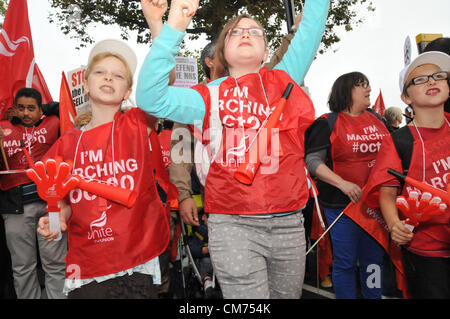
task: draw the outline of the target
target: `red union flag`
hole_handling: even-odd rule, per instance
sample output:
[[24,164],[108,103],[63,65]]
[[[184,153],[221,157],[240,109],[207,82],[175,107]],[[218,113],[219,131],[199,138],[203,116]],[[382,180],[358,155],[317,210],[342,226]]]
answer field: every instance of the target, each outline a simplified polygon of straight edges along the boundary
[[64,72],[62,72],[62,76],[60,90],[59,110],[60,120],[60,128],[61,136],[64,135],[67,130],[74,128],[74,121],[76,116],[76,112],[74,104],[68,83]]
[[372,109],[382,117],[383,117],[385,109],[385,106],[382,94],[380,89],[380,91],[379,96],[378,96],[376,101],[374,105],[373,104]]
[[12,106],[15,93],[22,87],[32,87],[41,92],[43,105],[53,100],[52,99],[44,79],[35,61],[32,37],[29,22],[27,4],[26,0],[10,0],[4,21],[3,28],[0,32],[0,99],[0,118],[2,118],[6,109]]

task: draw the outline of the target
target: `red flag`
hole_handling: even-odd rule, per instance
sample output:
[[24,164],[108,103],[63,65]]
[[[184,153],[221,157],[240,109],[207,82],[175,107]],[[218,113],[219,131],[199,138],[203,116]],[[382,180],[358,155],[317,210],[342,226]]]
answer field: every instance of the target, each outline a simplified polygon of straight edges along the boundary
[[0,32],[0,99],[0,118],[2,118],[6,109],[12,106],[15,94],[21,87],[33,87],[40,91],[42,98],[42,103],[46,104],[53,100],[35,61],[32,37],[29,22],[27,5],[26,0],[11,0],[9,4],[3,24],[3,28]]
[[[400,247],[389,239],[389,231],[386,223],[379,209],[373,207],[369,207],[364,201],[360,200],[357,204],[351,203],[344,209],[344,213],[360,226],[376,240],[385,250],[390,256],[396,270],[396,276],[398,287],[403,293],[403,295],[406,299],[408,296],[406,279],[403,268],[403,262]],[[365,186],[362,191],[365,192]]]
[[373,104],[372,109],[382,117],[383,117],[385,109],[385,106],[381,91],[381,89],[378,97],[374,105]]
[[59,110],[60,124],[60,128],[61,136],[65,135],[65,132],[73,128],[74,128],[74,122],[76,115],[76,111],[70,90],[66,77],[64,72],[62,72],[62,76],[60,90]]

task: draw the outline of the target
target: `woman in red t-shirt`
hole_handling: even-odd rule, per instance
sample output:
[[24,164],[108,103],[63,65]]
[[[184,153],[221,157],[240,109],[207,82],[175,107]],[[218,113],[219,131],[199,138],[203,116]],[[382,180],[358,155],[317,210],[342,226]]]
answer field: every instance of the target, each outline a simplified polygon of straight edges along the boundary
[[364,298],[381,298],[381,285],[376,284],[370,285],[369,276],[373,275],[373,265],[377,265],[381,273],[384,250],[367,232],[349,217],[341,214],[345,207],[351,202],[355,203],[361,201],[362,191],[374,162],[383,137],[390,134],[381,119],[366,109],[370,106],[370,93],[371,89],[367,77],[359,72],[352,72],[339,77],[333,85],[329,100],[330,109],[333,113],[326,114],[317,119],[306,132],[306,162],[309,172],[318,178],[319,199],[329,226],[337,219],[330,232],[333,249],[333,264],[332,275],[333,287],[337,298],[348,299],[357,298],[357,277],[358,261],[361,281],[361,291]]

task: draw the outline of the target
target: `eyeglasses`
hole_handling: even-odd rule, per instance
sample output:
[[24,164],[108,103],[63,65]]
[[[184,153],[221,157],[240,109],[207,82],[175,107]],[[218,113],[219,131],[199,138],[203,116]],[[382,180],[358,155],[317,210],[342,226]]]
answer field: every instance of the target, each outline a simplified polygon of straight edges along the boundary
[[446,80],[448,77],[448,73],[444,71],[440,71],[430,75],[424,75],[418,76],[412,79],[405,88],[405,90],[411,86],[412,85],[419,85],[423,84],[428,83],[430,78],[432,78],[436,81]]
[[369,86],[370,88],[370,86],[369,82],[365,81],[361,82],[357,83],[356,82],[355,87],[361,87],[365,89],[367,89]]
[[235,27],[233,28],[228,30],[228,33],[232,36],[241,36],[246,29],[247,31],[250,36],[254,36],[261,37],[263,36],[265,32],[264,29],[255,27],[249,28]]

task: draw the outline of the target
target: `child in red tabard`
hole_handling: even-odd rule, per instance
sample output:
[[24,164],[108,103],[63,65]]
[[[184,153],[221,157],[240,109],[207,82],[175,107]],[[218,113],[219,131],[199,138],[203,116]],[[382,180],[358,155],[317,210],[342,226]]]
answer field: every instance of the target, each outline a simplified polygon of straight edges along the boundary
[[[90,122],[79,129],[74,129],[66,133],[46,154],[46,158],[62,157],[64,161],[73,161],[73,173],[88,179],[129,189],[134,189],[137,193],[137,198],[133,207],[129,208],[89,193],[78,188],[72,190],[61,204],[61,230],[68,233],[68,247],[65,288],[69,298],[157,298],[155,284],[160,284],[160,271],[158,257],[167,247],[170,235],[166,211],[161,202],[156,188],[154,170],[161,172],[162,165],[159,146],[154,130],[156,119],[146,114],[138,108],[133,108],[124,113],[120,110],[122,102],[128,98],[131,92],[132,82],[137,60],[133,51],[123,42],[115,40],[105,40],[98,43],[91,51],[86,76],[85,89],[91,101],[92,115]],[[54,239],[56,234],[49,231],[48,218],[41,218],[39,225],[38,232],[48,240]],[[170,183],[166,174],[164,180],[170,198],[178,196]],[[159,157],[155,158],[155,151],[159,152]]]
[[[330,2],[326,0],[306,1],[301,22],[298,29],[281,61],[271,71],[262,65],[269,55],[265,32],[260,23],[247,14],[240,15],[230,20],[219,35],[216,50],[219,60],[230,74],[204,85],[200,84],[192,88],[181,88],[169,86],[168,76],[175,65],[175,56],[189,24],[198,7],[199,0],[172,0],[166,24],[162,24],[162,16],[167,9],[167,0],[141,0],[143,11],[152,32],[160,30],[140,71],[136,97],[140,108],[157,117],[187,124],[194,124],[201,132],[203,146],[208,149],[211,165],[205,171],[205,212],[209,213],[208,226],[209,240],[208,247],[215,272],[225,299],[261,298],[275,298],[298,299],[301,295],[304,276],[305,254],[306,245],[302,211],[308,201],[309,191],[304,166],[304,132],[314,119],[314,108],[309,98],[300,86],[315,56],[323,34]],[[264,142],[258,143],[262,135],[268,132],[266,124],[272,111],[278,110],[277,104],[289,84],[293,85],[289,99],[286,103],[281,120],[276,128],[279,132],[271,141],[267,148],[273,148],[260,167],[254,170],[255,176],[250,185],[242,183],[234,177],[239,165],[250,152],[251,145],[259,145],[261,152],[265,147]],[[188,215],[196,212],[188,212],[183,217],[194,222]]]
[[[400,73],[401,99],[413,109],[413,120],[406,126],[401,128],[384,139],[374,167],[369,178],[370,184],[367,189],[368,201],[378,199],[385,220],[389,228],[392,240],[402,246],[404,268],[410,294],[414,298],[450,298],[450,207],[441,213],[415,226],[412,232],[407,228],[406,217],[396,208],[396,197],[401,194],[407,197],[415,188],[407,182],[401,188],[399,182],[386,171],[390,168],[421,182],[428,184],[438,189],[445,190],[449,182],[450,130],[450,116],[444,112],[444,104],[449,96],[448,73],[450,69],[450,56],[444,53],[434,51],[421,54]],[[379,199],[375,195],[377,190],[379,190]]]

